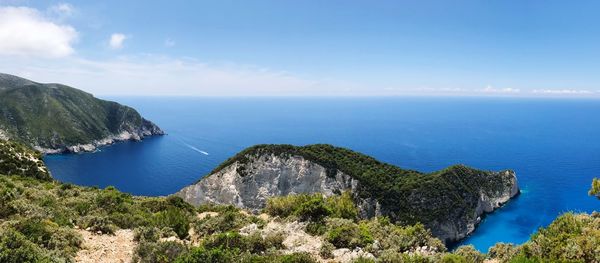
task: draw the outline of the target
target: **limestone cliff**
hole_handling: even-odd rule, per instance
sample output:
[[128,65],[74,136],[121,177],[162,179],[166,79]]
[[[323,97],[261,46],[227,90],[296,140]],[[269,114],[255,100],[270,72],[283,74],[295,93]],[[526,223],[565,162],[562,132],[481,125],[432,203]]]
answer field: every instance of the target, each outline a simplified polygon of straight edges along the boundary
[[314,145],[299,147],[284,145],[260,145],[248,149],[230,159],[196,183],[181,190],[175,194],[195,205],[206,203],[229,204],[259,212],[264,206],[268,197],[302,193],[321,193],[327,196],[350,190],[363,218],[383,215],[401,223],[410,224],[420,222],[429,227],[434,235],[447,242],[459,240],[471,233],[484,214],[491,212],[519,193],[515,173],[511,171],[491,172],[477,170],[463,166],[453,166],[438,172],[426,174],[415,171],[401,169],[391,165],[379,162],[372,158],[346,149],[325,145]]

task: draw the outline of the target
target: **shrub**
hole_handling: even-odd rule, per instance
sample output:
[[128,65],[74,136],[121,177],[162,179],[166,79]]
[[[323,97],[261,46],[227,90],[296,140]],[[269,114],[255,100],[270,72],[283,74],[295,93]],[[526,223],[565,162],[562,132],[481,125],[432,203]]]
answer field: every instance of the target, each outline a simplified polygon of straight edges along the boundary
[[128,205],[133,202],[132,198],[130,194],[123,193],[119,191],[115,187],[110,186],[100,191],[96,197],[95,203],[98,208],[107,211],[108,213],[117,212],[124,212],[124,213],[128,212]]
[[317,195],[312,195],[300,194],[298,195],[292,195],[284,196],[269,198],[265,207],[264,212],[272,216],[278,216],[283,218],[288,217],[296,213],[299,205],[310,200],[314,196],[318,198]]
[[28,240],[20,233],[11,228],[0,230],[0,262],[7,263],[24,263],[29,262],[33,263],[38,262],[50,261],[46,253],[35,244]]
[[117,228],[107,217],[93,216],[87,216],[83,218],[81,222],[81,226],[85,229],[93,232],[97,232],[100,231],[101,233],[108,234],[114,234]]
[[374,259],[362,257],[360,257],[351,262],[356,263],[375,263],[376,261]]
[[301,221],[310,221],[317,222],[332,214],[332,209],[327,206],[322,196],[318,194],[314,195],[310,199],[298,205],[294,212],[294,215],[298,216]]
[[518,252],[518,248],[513,245],[514,244],[500,243],[496,243],[494,246],[490,247],[487,254],[488,258],[493,259],[499,260],[501,262],[509,262],[516,256]]
[[347,248],[364,247],[368,244],[372,243],[373,239],[370,233],[369,233],[366,225],[362,225],[360,226],[347,219],[339,219],[335,218],[333,219],[329,219],[327,223],[328,225],[328,230],[325,236],[325,239],[336,247],[339,248]]
[[187,237],[189,233],[190,224],[190,220],[188,214],[179,209],[175,208],[169,208],[168,210],[159,212],[154,215],[153,220],[154,225],[160,228],[168,227],[172,229],[176,233],[181,240]]
[[181,243],[172,241],[158,242],[149,242],[143,241],[139,243],[134,252],[133,262],[156,263],[169,263],[174,261],[181,255],[187,253],[187,247]]
[[315,263],[317,262],[313,257],[306,253],[292,253],[294,254],[284,255],[279,257],[275,262],[280,263]]
[[193,249],[188,253],[176,259],[175,263],[197,263],[201,262],[222,263],[227,263],[234,262],[236,255],[235,251],[226,250],[219,248],[207,249],[203,247],[198,247]]
[[160,239],[162,235],[162,231],[159,229],[155,227],[139,227],[134,230],[134,240],[137,241],[156,242]]
[[329,197],[325,199],[327,205],[331,210],[332,212],[330,216],[333,217],[349,219],[354,220],[358,217],[358,209],[352,197],[351,192],[347,191],[340,195],[336,195]]
[[520,253],[526,257],[554,261],[578,261],[591,262],[600,261],[600,219],[586,214],[579,214],[567,213],[554,220],[548,227],[539,229],[536,233],[532,235],[529,241],[522,245]]
[[473,245],[469,245],[465,246],[461,246],[452,253],[463,257],[467,262],[472,263],[480,263],[484,262],[485,258],[485,256],[477,250],[475,248]]
[[322,258],[327,259],[333,258],[333,250],[335,250],[335,246],[332,244],[326,241],[325,240],[322,244],[321,248],[319,253]]
[[237,249],[241,251],[245,251],[249,248],[247,240],[245,236],[243,236],[236,232],[224,232],[226,233],[221,233],[213,235],[208,238],[203,242],[203,246],[208,249],[216,248],[227,249]]
[[340,195],[335,195],[330,197],[324,198],[322,194],[317,193],[312,195],[306,194],[296,194],[268,199],[264,212],[274,216],[285,217],[296,216],[303,221],[319,221],[328,216],[333,217],[343,218],[355,220],[358,215],[358,210],[353,200],[350,192],[345,192]]
[[464,257],[454,254],[447,254],[443,255],[440,261],[440,263],[468,263],[468,262]]

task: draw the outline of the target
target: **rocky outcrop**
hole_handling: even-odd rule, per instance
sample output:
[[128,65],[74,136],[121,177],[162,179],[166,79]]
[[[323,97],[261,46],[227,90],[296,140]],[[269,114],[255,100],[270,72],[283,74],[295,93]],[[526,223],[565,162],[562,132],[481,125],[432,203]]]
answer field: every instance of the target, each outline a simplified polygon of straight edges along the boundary
[[[357,177],[338,170],[332,173],[330,167],[325,167],[318,162],[300,155],[281,153],[265,153],[258,155],[249,154],[237,161],[228,161],[227,165],[200,180],[200,181],[181,190],[176,195],[195,205],[207,203],[229,204],[256,212],[261,211],[269,197],[306,193],[320,193],[328,197],[349,190],[353,195],[361,217],[387,216],[396,221],[413,223],[405,218],[411,218],[426,225],[436,237],[447,242],[460,240],[474,231],[482,216],[493,211],[519,193],[516,177],[514,171],[489,172],[476,170],[462,166],[452,167],[430,175],[422,174],[416,176],[437,176],[437,184],[441,183],[448,184],[447,189],[448,193],[437,193],[427,185],[410,189],[400,193],[406,198],[402,206],[398,205],[399,200],[377,197],[377,193],[365,194],[369,187]],[[450,197],[454,198],[457,193],[462,204],[455,204]]]
[[[196,184],[188,186],[176,194],[192,204],[196,205],[206,203],[231,204],[241,208],[258,211],[264,207],[268,198],[275,196],[283,196],[291,194],[312,193],[321,193],[328,196],[350,189],[359,182],[340,172],[333,176],[328,176],[324,167],[299,156],[283,157],[272,154],[257,157],[252,162],[245,164],[237,162],[214,174],[207,176]],[[239,174],[242,170],[249,175],[245,176]]]
[[42,153],[47,154],[73,153],[92,152],[97,151],[99,147],[110,145],[118,142],[129,141],[140,141],[147,137],[158,135],[163,135],[166,133],[153,123],[144,119],[143,120],[143,126],[138,129],[134,129],[133,131],[124,131],[119,134],[110,136],[103,139],[93,141],[92,143],[71,145],[64,145],[56,146],[53,148],[47,148],[37,145],[33,146],[33,148]]
[[15,142],[0,140],[0,174],[5,175],[17,175],[31,177],[44,180],[51,180],[52,178],[39,153],[31,150],[25,146]]

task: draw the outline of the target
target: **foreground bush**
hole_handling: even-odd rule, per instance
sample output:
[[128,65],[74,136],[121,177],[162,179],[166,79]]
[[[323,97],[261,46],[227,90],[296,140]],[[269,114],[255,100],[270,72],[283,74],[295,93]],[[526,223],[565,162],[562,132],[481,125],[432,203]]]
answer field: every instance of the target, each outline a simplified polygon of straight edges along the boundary
[[335,217],[355,220],[358,214],[358,210],[352,199],[350,192],[345,192],[340,195],[336,195],[329,197],[325,197],[321,194],[311,194],[313,195],[303,194],[291,195],[271,198],[267,202],[264,212],[273,216],[278,216],[284,218],[292,216],[296,216],[303,221],[319,221],[326,217]]

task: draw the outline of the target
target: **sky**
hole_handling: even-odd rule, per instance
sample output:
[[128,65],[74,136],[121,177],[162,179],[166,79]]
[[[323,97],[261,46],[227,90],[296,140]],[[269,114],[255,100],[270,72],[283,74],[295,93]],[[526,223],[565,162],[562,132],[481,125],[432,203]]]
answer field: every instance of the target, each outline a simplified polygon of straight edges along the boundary
[[586,97],[600,97],[600,1],[505,0],[403,1],[304,0],[242,1],[178,1],[54,1],[0,0],[0,72],[18,75],[40,82],[62,83],[102,96],[134,95],[159,96],[459,96]]

